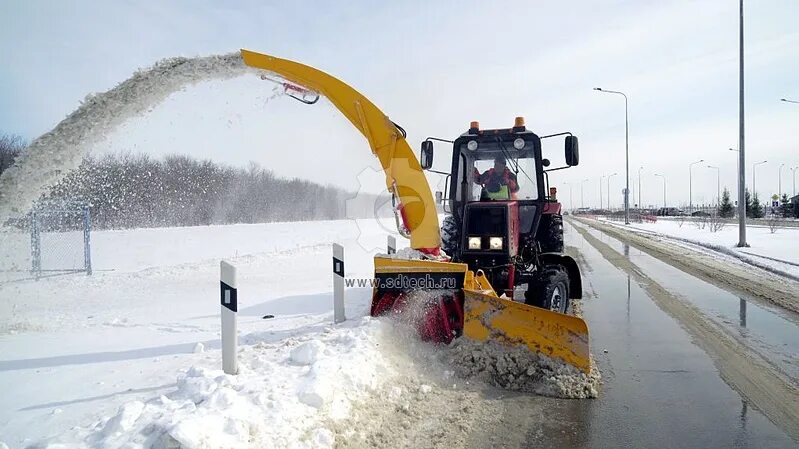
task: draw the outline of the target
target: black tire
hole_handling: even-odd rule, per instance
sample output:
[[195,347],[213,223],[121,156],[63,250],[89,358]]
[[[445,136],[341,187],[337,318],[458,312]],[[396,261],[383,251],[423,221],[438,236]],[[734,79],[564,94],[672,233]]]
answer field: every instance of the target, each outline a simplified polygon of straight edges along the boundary
[[561,214],[547,214],[542,216],[541,224],[541,228],[538,233],[540,246],[542,252],[562,253],[564,248],[563,237],[563,220]]
[[455,257],[458,251],[458,247],[460,243],[460,228],[454,216],[448,214],[444,219],[441,228],[441,248],[445,253],[451,257]]
[[570,296],[569,287],[569,278],[567,270],[562,265],[545,265],[538,276],[529,285],[525,297],[526,304],[562,313],[566,313],[568,309]]

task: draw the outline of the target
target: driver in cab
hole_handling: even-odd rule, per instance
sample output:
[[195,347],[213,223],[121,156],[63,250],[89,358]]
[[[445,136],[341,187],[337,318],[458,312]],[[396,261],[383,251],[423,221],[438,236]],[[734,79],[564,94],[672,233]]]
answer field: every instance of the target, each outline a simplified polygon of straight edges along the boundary
[[517,181],[517,176],[510,170],[506,167],[506,160],[503,156],[499,156],[494,159],[494,167],[480,174],[477,168],[474,169],[474,182],[482,186],[482,190],[481,199],[498,200],[503,200],[516,199],[516,193],[519,189]]

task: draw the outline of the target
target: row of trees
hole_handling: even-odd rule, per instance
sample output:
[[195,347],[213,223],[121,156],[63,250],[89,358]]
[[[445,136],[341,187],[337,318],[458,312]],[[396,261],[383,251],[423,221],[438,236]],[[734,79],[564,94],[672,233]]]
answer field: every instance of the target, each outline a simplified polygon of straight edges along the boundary
[[[371,204],[361,204],[361,211],[345,210],[345,201],[355,195],[339,188],[317,184],[306,180],[279,178],[270,171],[252,162],[247,168],[238,168],[182,155],[172,155],[161,158],[154,158],[145,154],[123,153],[85,158],[79,168],[69,174],[43,198],[42,202],[58,204],[77,201],[90,204],[93,226],[100,228],[116,228],[205,225],[212,224],[247,223],[333,219],[369,215]],[[0,174],[21,151],[11,152],[0,150]],[[361,203],[368,203],[362,196]]]
[[[745,191],[745,204],[746,216],[749,218],[763,218],[765,214],[765,210],[758,197],[757,192],[752,196],[747,188]],[[719,215],[724,218],[732,218],[735,214],[735,208],[731,200],[729,190],[725,187],[723,191],[721,201],[719,207]],[[783,194],[779,200],[780,204],[777,212],[784,217],[795,217],[799,218],[799,208],[794,208],[787,195]]]

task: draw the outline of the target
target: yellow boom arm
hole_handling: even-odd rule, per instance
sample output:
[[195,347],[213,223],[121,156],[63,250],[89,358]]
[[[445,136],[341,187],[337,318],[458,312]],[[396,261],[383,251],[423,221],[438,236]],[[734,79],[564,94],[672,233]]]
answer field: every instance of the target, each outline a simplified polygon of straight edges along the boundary
[[366,138],[374,155],[378,158],[386,176],[386,185],[389,191],[393,193],[401,206],[405,224],[410,234],[411,247],[420,250],[437,250],[440,245],[439,225],[435,205],[427,180],[419,163],[401,132],[393,122],[369,100],[347,84],[324,72],[296,62],[246,50],[241,50],[244,63],[248,66],[272,72],[283,78],[326,97]]

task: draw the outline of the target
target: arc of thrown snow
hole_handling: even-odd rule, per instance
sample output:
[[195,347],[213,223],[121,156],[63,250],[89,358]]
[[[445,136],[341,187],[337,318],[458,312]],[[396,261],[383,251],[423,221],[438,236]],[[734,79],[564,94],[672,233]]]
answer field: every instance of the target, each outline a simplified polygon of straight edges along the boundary
[[35,139],[17,159],[14,165],[0,175],[0,226],[12,217],[25,214],[36,200],[69,172],[79,166],[85,154],[108,134],[129,119],[143,114],[166,99],[169,95],[185,87],[205,81],[230,79],[254,71],[243,63],[241,55],[238,51],[233,53],[193,58],[171,58],[160,61],[148,69],[139,70],[129,78],[108,91],[87,97],[83,103],[50,131]]

